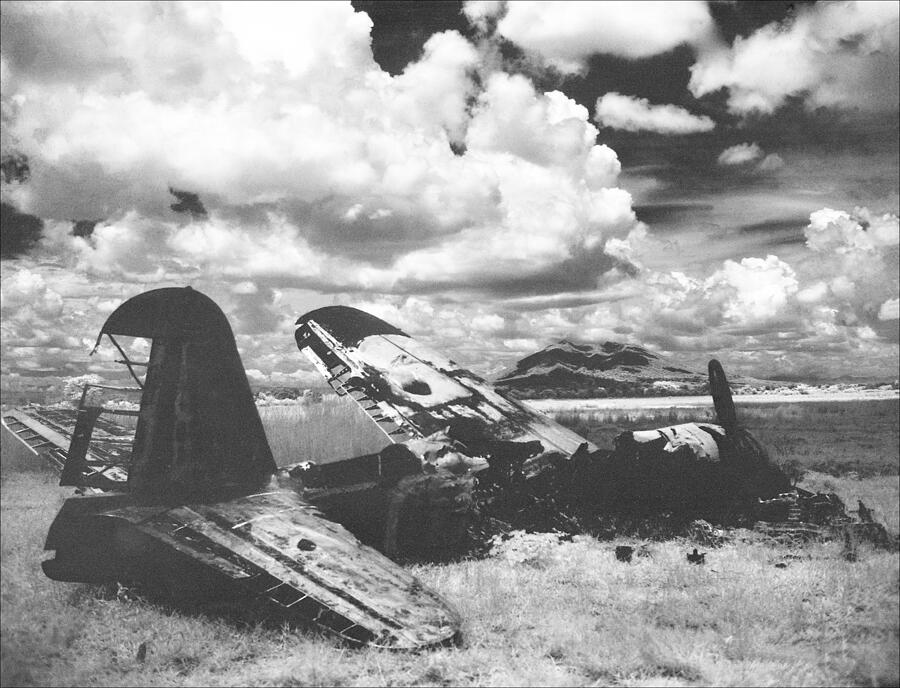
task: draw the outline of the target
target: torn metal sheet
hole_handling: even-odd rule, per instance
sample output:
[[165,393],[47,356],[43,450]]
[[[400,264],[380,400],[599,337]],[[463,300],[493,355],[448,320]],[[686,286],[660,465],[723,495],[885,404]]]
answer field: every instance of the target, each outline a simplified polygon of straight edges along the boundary
[[616,448],[625,451],[636,451],[641,454],[660,452],[678,457],[687,453],[697,459],[713,462],[720,461],[719,444],[725,439],[726,433],[723,427],[705,423],[688,423],[652,430],[621,433],[616,439]]

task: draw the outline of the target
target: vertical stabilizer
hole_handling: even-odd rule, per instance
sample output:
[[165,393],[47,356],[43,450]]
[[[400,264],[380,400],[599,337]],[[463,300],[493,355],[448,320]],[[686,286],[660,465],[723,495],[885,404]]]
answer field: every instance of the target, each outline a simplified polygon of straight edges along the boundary
[[128,489],[141,501],[167,501],[202,495],[228,486],[257,486],[276,470],[229,323],[219,307],[206,296],[188,287],[156,289],[133,297],[114,310],[104,325],[100,334],[150,338],[152,342],[128,477]]
[[712,359],[708,362],[709,386],[719,424],[723,426],[728,434],[733,434],[737,428],[737,421],[735,408],[730,388],[723,369],[718,360]]

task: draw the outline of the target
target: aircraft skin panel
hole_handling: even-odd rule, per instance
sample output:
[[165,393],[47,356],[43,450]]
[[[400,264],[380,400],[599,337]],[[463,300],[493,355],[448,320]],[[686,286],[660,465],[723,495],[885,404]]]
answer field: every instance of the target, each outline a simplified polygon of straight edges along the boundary
[[696,458],[714,463],[721,461],[719,443],[724,441],[727,434],[722,426],[706,423],[686,423],[647,431],[633,431],[624,435],[637,445],[654,445],[659,447],[661,456],[676,456],[685,448]]
[[[298,346],[316,365],[336,391],[361,398],[360,405],[382,426],[387,419],[403,432],[389,434],[394,442],[427,437],[460,423],[465,424],[467,435],[483,440],[500,440],[518,442],[540,441],[545,451],[557,451],[569,457],[586,443],[585,439],[534,410],[500,393],[481,378],[371,315],[346,307],[327,307],[304,315],[298,321],[296,336]],[[587,449],[592,452],[597,448],[587,441]]]
[[[67,458],[76,424],[77,410],[73,408],[26,406],[3,411],[3,425],[5,429],[57,469],[62,470]],[[127,470],[125,466],[131,454],[131,444],[134,431],[107,419],[100,419],[94,428],[89,449],[86,456],[87,461],[84,473],[85,483],[89,484],[91,477],[101,473],[106,478],[114,482],[123,482],[127,480]]]
[[125,519],[142,531],[279,604],[288,618],[295,611],[299,620],[316,624],[351,641],[397,649],[413,649],[451,642],[459,631],[460,618],[440,596],[424,588],[416,578],[386,557],[361,543],[343,527],[324,518],[317,509],[292,492],[278,490],[211,504],[191,504],[160,512],[158,507],[131,506],[106,512],[104,516]]
[[33,411],[29,412],[23,409],[10,409],[3,413],[2,422],[5,429],[33,453],[49,460],[55,467],[60,468],[65,459],[65,452],[69,445],[69,438],[39,419]]

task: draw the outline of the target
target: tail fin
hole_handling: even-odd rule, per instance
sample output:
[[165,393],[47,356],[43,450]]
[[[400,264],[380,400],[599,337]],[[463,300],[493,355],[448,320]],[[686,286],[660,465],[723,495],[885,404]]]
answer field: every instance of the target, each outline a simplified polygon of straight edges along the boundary
[[203,494],[229,485],[256,486],[263,482],[276,468],[235,342],[234,335],[222,310],[210,299],[189,287],[156,289],[131,298],[116,309],[103,326],[99,337],[119,335],[152,339],[128,478],[128,490],[143,502],[165,501]]
[[723,369],[718,360],[713,359],[708,362],[709,386],[717,416],[718,423],[724,427],[727,433],[732,434],[737,428],[737,419],[732,395]]

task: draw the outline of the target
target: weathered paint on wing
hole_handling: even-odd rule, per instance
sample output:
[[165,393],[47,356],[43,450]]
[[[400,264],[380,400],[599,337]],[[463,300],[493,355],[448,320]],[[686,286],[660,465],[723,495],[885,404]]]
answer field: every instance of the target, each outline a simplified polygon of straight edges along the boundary
[[358,402],[395,443],[448,430],[453,439],[496,440],[519,442],[540,441],[545,451],[557,451],[570,457],[584,444],[589,451],[597,449],[582,437],[496,390],[481,378],[421,344],[396,328],[366,313],[349,307],[333,306],[316,310],[300,317],[295,335],[298,346],[339,394],[348,394]]
[[211,504],[189,504],[161,511],[158,507],[131,506],[107,512],[105,516],[127,520],[141,531],[233,579],[252,592],[267,597],[281,608],[286,617],[313,623],[352,642],[397,649],[415,649],[451,642],[459,632],[460,618],[441,597],[421,585],[416,578],[389,559],[361,543],[343,527],[324,518],[318,510],[291,491],[278,490]]

